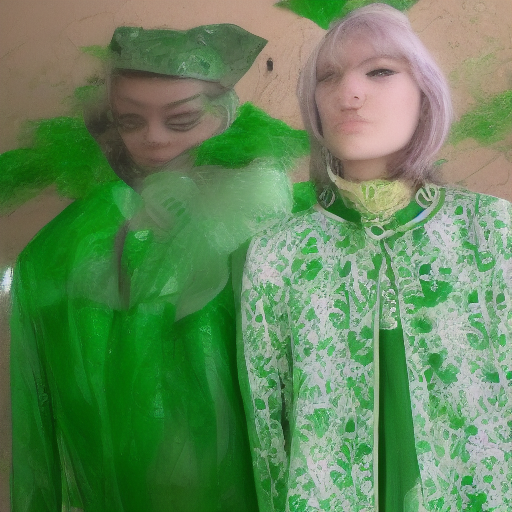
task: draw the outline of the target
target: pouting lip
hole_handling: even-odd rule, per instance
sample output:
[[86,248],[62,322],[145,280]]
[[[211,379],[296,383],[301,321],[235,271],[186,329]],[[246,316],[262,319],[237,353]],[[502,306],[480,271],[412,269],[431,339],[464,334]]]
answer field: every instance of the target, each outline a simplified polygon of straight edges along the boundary
[[357,116],[352,116],[344,117],[342,116],[336,120],[333,124],[335,130],[347,132],[353,132],[351,131],[358,132],[361,128],[369,123],[369,121],[361,117]]
[[336,120],[335,123],[336,125],[341,124],[356,122],[367,123],[369,122],[369,120],[357,114],[340,114]]

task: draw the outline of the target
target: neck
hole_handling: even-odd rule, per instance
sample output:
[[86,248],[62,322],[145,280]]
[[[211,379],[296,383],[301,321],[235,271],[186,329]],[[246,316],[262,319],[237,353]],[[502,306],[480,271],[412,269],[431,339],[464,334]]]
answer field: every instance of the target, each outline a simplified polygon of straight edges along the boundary
[[348,207],[358,210],[366,220],[385,222],[397,211],[407,206],[412,198],[413,191],[409,185],[402,181],[398,180],[387,180],[378,178],[356,182],[347,180],[333,174],[328,166],[327,171],[330,178],[339,190],[342,198]]
[[380,179],[386,179],[387,173],[386,159],[377,158],[379,159],[360,161],[343,161],[343,178],[348,181],[359,182]]

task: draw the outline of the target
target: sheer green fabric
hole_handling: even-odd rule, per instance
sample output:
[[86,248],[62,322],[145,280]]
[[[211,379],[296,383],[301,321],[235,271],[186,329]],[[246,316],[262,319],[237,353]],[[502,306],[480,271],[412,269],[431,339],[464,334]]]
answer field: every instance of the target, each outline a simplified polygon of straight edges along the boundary
[[[257,509],[245,423],[235,370],[235,312],[230,274],[230,253],[257,231],[291,213],[293,202],[286,171],[299,149],[290,138],[287,158],[267,156],[272,148],[259,149],[260,140],[252,142],[251,153],[233,149],[232,167],[218,165],[215,156],[231,129],[193,152],[202,163],[185,173],[177,169],[154,174],[142,183],[140,194],[120,181],[103,185],[87,197],[74,203],[42,230],[20,256],[14,275],[11,360],[13,419],[12,509],[16,512],[76,511],[93,512],[243,512]],[[235,122],[233,127],[246,145],[251,136]],[[276,151],[288,142],[283,127]],[[299,202],[308,207],[311,189]]]
[[[21,255],[15,274],[12,328],[13,470],[12,478],[13,510],[42,512],[77,508],[86,511],[178,511],[189,512],[206,511],[239,512],[257,510],[244,417],[236,378],[235,359],[235,328],[233,294],[227,268],[224,284],[204,306],[176,321],[175,295],[165,292],[169,282],[187,287],[179,280],[180,268],[187,255],[175,262],[165,249],[159,259],[154,237],[145,230],[126,230],[127,222],[142,201],[125,183],[108,184],[86,200],[75,202],[39,234]],[[195,245],[188,255],[193,259],[201,248]],[[119,240],[125,238],[122,252]],[[151,284],[147,289],[137,283]],[[288,204],[284,194],[281,204]]]
[[[278,162],[256,160],[248,166],[240,169],[226,169],[215,166],[194,167],[186,172],[174,171],[154,173],[145,179],[140,193],[143,205],[132,218],[125,240],[125,249],[121,263],[130,283],[130,306],[145,297],[165,296],[176,308],[177,319],[198,310],[219,293],[225,285],[229,274],[228,257],[252,233],[290,211],[292,207],[292,200],[288,181],[285,173],[277,168]],[[141,268],[152,268],[151,274],[141,272]]]
[[[66,297],[65,284],[57,275],[45,274],[58,280],[58,286],[50,282],[36,286],[23,271],[18,274],[17,291],[13,323],[13,385],[14,421],[13,510],[53,511],[64,510],[81,509],[85,511],[227,511],[256,510],[251,471],[234,365],[233,342],[233,297],[229,286],[203,309],[173,325],[173,306],[163,301],[146,301],[126,310],[113,309],[94,300],[77,297],[71,301]],[[38,250],[40,264],[64,263],[62,253],[49,253],[45,259]],[[46,298],[44,306],[35,304],[26,297],[35,294]],[[37,264],[29,270],[42,270]]]

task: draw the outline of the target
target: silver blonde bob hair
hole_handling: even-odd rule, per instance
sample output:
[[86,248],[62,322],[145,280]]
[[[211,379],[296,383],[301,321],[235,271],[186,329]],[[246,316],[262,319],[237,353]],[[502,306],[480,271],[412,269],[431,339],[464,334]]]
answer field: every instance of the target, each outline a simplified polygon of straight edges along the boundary
[[386,4],[376,3],[354,10],[331,27],[309,58],[300,75],[297,92],[304,124],[310,136],[311,150],[310,177],[316,184],[319,194],[330,182],[326,170],[327,165],[331,166],[333,172],[343,176],[342,163],[325,148],[318,110],[315,100],[315,92],[317,81],[317,60],[321,51],[327,51],[334,62],[343,49],[344,42],[352,37],[367,36],[376,50],[380,53],[402,59],[408,63],[411,74],[421,90],[421,102],[420,119],[416,130],[407,146],[401,150],[388,172],[387,178],[404,180],[417,187],[421,186],[426,182],[437,181],[434,177],[434,161],[448,134],[453,117],[450,93],[445,77],[424,45],[413,31],[407,18],[404,14]]

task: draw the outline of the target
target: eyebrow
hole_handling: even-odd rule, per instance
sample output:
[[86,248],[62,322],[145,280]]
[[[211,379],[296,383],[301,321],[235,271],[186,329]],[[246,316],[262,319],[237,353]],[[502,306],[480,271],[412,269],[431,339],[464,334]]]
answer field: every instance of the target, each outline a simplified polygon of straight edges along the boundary
[[[168,103],[162,106],[165,109],[170,109],[198,98],[203,94],[199,93],[183,99]],[[128,102],[135,106],[144,107],[146,106],[146,104],[135,99],[128,97],[121,97],[120,99]]]
[[381,54],[368,58],[361,62],[361,64],[365,64],[372,61],[383,59],[388,59],[398,61],[403,60],[403,58],[402,58],[388,54]]
[[[375,61],[383,60],[387,59],[395,61],[403,61],[407,62],[405,59],[398,56],[394,56],[389,54],[379,54],[381,55],[376,55],[368,58],[358,64],[357,66],[360,67],[370,64]],[[340,64],[334,60],[330,60],[320,68],[317,67],[316,74],[317,78],[322,71],[329,70],[336,70],[337,68],[341,68]]]
[[193,100],[196,99],[202,95],[203,94],[199,93],[192,96],[166,104],[163,108],[172,108],[174,107]]

